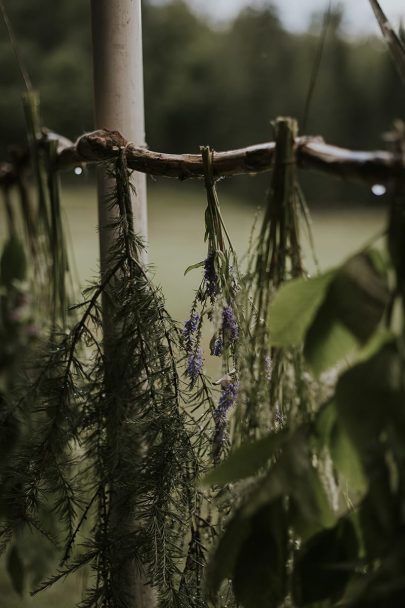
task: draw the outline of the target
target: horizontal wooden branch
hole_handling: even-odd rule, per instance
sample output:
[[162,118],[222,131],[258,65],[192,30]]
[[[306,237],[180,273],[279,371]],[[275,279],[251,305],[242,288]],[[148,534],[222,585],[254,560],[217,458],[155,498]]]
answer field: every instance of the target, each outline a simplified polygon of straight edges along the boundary
[[[128,142],[118,131],[99,130],[83,135],[74,143],[54,133],[45,132],[44,140],[57,140],[57,170],[65,170],[83,163],[95,163],[110,160],[117,156],[120,149],[125,148],[129,168],[149,175],[180,179],[201,178],[203,174],[203,164],[201,154],[166,154],[152,151]],[[385,184],[399,180],[405,180],[405,164],[402,156],[383,151],[368,152],[345,149],[326,144],[320,137],[301,137],[296,139],[296,161],[300,168],[318,171],[340,178]],[[274,141],[225,152],[214,152],[213,171],[216,178],[242,174],[252,174],[270,171],[275,148]],[[0,184],[10,185],[15,168],[5,163],[0,168]]]

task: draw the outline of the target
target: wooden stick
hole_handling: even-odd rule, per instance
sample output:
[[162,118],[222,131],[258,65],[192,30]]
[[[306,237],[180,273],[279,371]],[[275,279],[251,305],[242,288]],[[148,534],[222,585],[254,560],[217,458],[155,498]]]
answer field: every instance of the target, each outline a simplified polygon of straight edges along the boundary
[[[89,162],[97,162],[115,157],[121,146],[126,146],[129,168],[151,175],[181,179],[202,178],[204,174],[201,154],[166,154],[152,151],[127,142],[121,133],[103,130],[83,135],[76,143],[60,152],[58,167],[62,169],[82,161]],[[384,151],[354,151],[327,144],[319,137],[299,137],[296,141],[296,160],[301,168],[319,171],[342,178],[359,180],[374,183],[385,183],[392,180],[405,179],[405,164],[401,156]],[[271,169],[275,143],[270,142],[224,152],[214,152],[213,163],[214,176],[218,178],[234,175],[260,173]]]
[[[94,80],[94,103],[96,128],[103,126],[112,129],[127,129],[128,137],[140,142],[144,142],[144,118],[141,7],[141,0],[91,0]],[[120,567],[110,572],[115,593],[113,604],[132,608],[154,608],[157,604],[155,591],[149,583],[149,578],[141,562],[127,555],[121,562]],[[99,165],[98,170],[98,213],[100,252],[100,268],[102,281],[108,274],[112,263],[111,250],[115,243],[116,233],[110,226],[117,220],[117,207],[107,203],[115,183],[105,166]],[[115,345],[122,329],[114,323],[114,309],[109,298],[104,292],[102,302],[104,366],[105,370],[105,392],[113,394],[120,376],[120,367],[116,360]],[[138,519],[136,501],[130,505],[126,504],[126,494],[122,487],[122,480],[116,483],[113,472],[109,480],[110,508],[108,525],[114,530],[119,530],[122,539],[142,528],[143,522]],[[147,239],[147,221],[146,180],[145,175],[138,173],[132,176],[134,191],[131,202],[132,212],[138,233]],[[114,131],[105,131],[104,144],[109,157],[115,157],[123,144],[121,135]],[[111,451],[115,449],[115,435],[116,413],[112,410],[105,418],[106,443]],[[77,152],[79,159],[95,145],[93,139],[79,138],[73,150],[73,161]],[[60,148],[59,161],[68,155],[69,146],[62,142]],[[142,458],[143,444],[133,446],[134,458]],[[101,159],[105,159],[103,146],[101,141]],[[114,132],[119,143],[114,144]]]
[[[74,143],[48,131],[45,136],[58,139],[57,170],[66,170],[82,163],[95,163],[115,158],[120,148],[125,146],[127,153],[128,166],[132,169],[149,175],[181,179],[202,178],[204,174],[201,154],[168,154],[156,152],[128,142],[119,132],[104,129],[84,134]],[[296,162],[300,168],[321,172],[343,179],[384,184],[405,179],[405,162],[401,156],[385,151],[355,151],[327,144],[319,137],[298,137],[296,141]],[[218,178],[241,174],[252,174],[270,171],[275,147],[274,141],[224,152],[214,152],[213,163],[214,177]],[[0,166],[0,185],[4,183],[10,170],[4,164]]]

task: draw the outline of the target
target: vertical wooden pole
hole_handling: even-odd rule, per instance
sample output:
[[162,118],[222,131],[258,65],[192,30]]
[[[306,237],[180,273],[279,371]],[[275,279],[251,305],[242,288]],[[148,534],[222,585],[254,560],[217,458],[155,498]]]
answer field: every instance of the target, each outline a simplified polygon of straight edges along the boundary
[[[95,126],[120,131],[129,141],[140,145],[144,145],[144,120],[141,0],[91,0],[93,45]],[[125,604],[130,608],[153,608],[156,604],[153,590],[146,584],[144,575],[140,566],[130,562],[123,566],[119,574],[120,596],[125,598]],[[106,202],[106,198],[109,194],[113,185],[101,166],[98,170],[98,198],[100,241],[100,264],[102,277],[106,271],[112,236],[108,226],[114,219],[114,213]],[[146,179],[144,174],[134,173],[132,179],[135,190],[132,202],[135,231],[146,239],[147,228]],[[116,495],[117,489],[111,499],[111,522],[122,530],[124,536],[126,528],[133,529],[138,523],[127,519],[131,516],[119,506],[123,501]],[[115,329],[111,323],[106,301],[103,301],[104,352],[107,377],[109,365],[109,344]]]
[[[106,128],[120,131],[129,141],[143,146],[145,142],[143,83],[141,0],[91,0],[93,44],[95,128]],[[109,231],[103,228],[112,220],[104,202],[106,194],[110,191],[110,185],[102,169],[99,173],[99,216],[101,265],[102,271],[109,248]],[[133,212],[136,232],[147,238],[146,176],[136,172],[133,177],[136,194],[133,198]]]

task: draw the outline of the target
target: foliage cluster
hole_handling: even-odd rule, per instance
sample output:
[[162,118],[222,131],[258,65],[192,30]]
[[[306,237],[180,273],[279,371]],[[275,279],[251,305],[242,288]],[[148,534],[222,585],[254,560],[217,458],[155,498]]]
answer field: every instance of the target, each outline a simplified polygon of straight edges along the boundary
[[[24,105],[37,201],[31,206],[24,175],[17,181],[21,218],[10,204],[9,191],[3,190],[9,235],[0,263],[0,329],[3,340],[0,353],[0,519],[0,550],[8,549],[7,566],[16,591],[22,594],[27,567],[22,553],[28,540],[49,544],[59,561],[59,571],[40,583],[49,564],[35,564],[30,581],[40,590],[85,567],[89,581],[80,608],[124,608],[133,604],[134,579],[152,589],[150,604],[165,608],[324,606],[370,607],[401,606],[405,602],[404,555],[405,329],[404,184],[393,184],[385,242],[368,244],[337,268],[308,279],[301,260],[301,224],[308,219],[294,161],[295,121],[285,118],[275,121],[276,145],[263,224],[249,254],[246,273],[242,273],[222,217],[212,170],[212,149],[201,149],[205,169],[207,258],[190,268],[203,268],[203,276],[183,331],[167,314],[162,294],[152,283],[142,260],[143,243],[133,228],[130,176],[123,147],[108,168],[113,186],[107,202],[114,212],[108,261],[99,282],[89,287],[80,304],[72,307],[67,278],[69,271],[52,141],[40,132],[35,97],[28,93]],[[213,386],[203,374],[200,337],[204,320],[212,323],[211,355],[222,357],[224,376]],[[41,339],[30,328],[34,319],[24,289],[28,278],[37,306],[49,317],[49,334]],[[403,44],[390,30],[388,43],[402,70],[405,60]],[[399,124],[389,138],[394,149],[403,155],[404,129]],[[33,268],[26,272],[25,253],[29,251]],[[218,465],[230,444],[236,448]]]
[[[392,187],[391,202],[383,248],[368,245],[337,268],[311,279],[296,278],[282,286],[272,298],[266,319],[270,345],[274,348],[300,348],[308,371],[324,386],[304,420],[295,415],[289,418],[281,430],[274,428],[269,435],[254,443],[243,445],[206,478],[206,483],[237,484],[242,499],[232,515],[211,560],[208,579],[211,596],[215,597],[223,581],[231,577],[237,603],[247,608],[256,606],[369,607],[402,606],[405,599],[405,582],[403,568],[404,518],[404,493],[403,472],[405,431],[404,420],[405,388],[404,332],[405,314],[403,247],[404,239],[404,186],[399,183]],[[378,2],[373,0],[372,5],[399,72],[403,77],[405,64],[405,47],[387,22]],[[403,145],[403,126],[391,134],[392,145],[400,152]]]
[[[183,333],[167,315],[161,294],[151,283],[140,259],[143,244],[133,232],[129,175],[122,149],[110,171],[115,184],[109,202],[117,211],[108,267],[100,283],[88,289],[66,334],[52,322],[50,340],[42,343],[43,354],[28,372],[28,387],[13,387],[2,403],[2,412],[17,412],[14,435],[4,424],[7,439],[1,473],[2,543],[8,549],[8,568],[16,590],[22,592],[26,573],[39,590],[84,567],[88,571],[88,591],[80,606],[128,606],[134,565],[155,591],[159,606],[245,606],[318,605],[377,606],[394,605],[402,600],[402,481],[403,331],[396,331],[396,309],[403,310],[402,231],[399,224],[404,197],[400,189],[394,193],[388,232],[388,251],[367,247],[338,268],[308,280],[301,265],[299,225],[306,212],[293,161],[294,120],[280,118],[275,125],[276,150],[266,213],[245,273],[240,275],[231,243],[225,246],[226,229],[221,216],[215,186],[210,176],[210,149],[204,149],[208,206],[206,213],[207,258],[203,263],[203,280]],[[215,323],[211,355],[221,338],[224,366],[220,395],[216,397],[195,358],[203,317]],[[28,571],[22,553],[27,542],[27,525],[39,543],[58,543],[52,551],[61,560],[57,574],[38,584],[50,564],[45,562]],[[213,457],[218,463],[228,437],[238,449],[206,475]],[[14,251],[16,274],[4,279],[14,289],[23,276]],[[234,310],[233,322],[215,310]],[[216,544],[206,571],[207,550]],[[47,157],[43,147],[37,150],[40,160]],[[102,298],[107,317],[100,315]]]

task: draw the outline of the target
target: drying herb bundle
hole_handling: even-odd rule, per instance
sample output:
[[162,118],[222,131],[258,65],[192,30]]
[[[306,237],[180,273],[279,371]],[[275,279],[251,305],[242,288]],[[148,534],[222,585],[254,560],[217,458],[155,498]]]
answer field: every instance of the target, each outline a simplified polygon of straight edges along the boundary
[[67,326],[67,312],[74,296],[74,282],[69,268],[66,238],[63,227],[59,176],[55,168],[57,143],[48,132],[40,130],[39,107],[39,97],[34,91],[28,91],[23,97],[29,147],[36,198],[34,206],[24,173],[18,170],[18,191],[23,215],[33,274],[35,278],[33,289],[37,302],[38,308],[48,310],[52,327]]
[[271,321],[270,304],[276,291],[285,281],[304,275],[300,238],[301,217],[308,218],[305,202],[297,180],[295,158],[295,139],[297,135],[297,126],[294,120],[281,118],[275,122],[275,137],[276,145],[267,202],[260,231],[253,252],[250,257],[241,298],[246,314],[245,340],[242,347],[245,356],[241,362],[241,396],[238,412],[237,435],[240,442],[250,437],[259,438],[270,431],[285,426],[289,417],[303,415],[308,407],[307,381],[300,351],[270,347]]
[[[2,528],[2,541],[8,541],[15,523],[22,518],[24,499],[19,482],[19,473],[15,466],[16,455],[42,427],[31,402],[18,397],[19,387],[32,384],[36,375],[33,365],[38,359],[38,353],[41,347],[46,354],[54,350],[58,332],[66,327],[68,303],[73,297],[73,287],[69,277],[64,233],[62,225],[58,177],[54,170],[55,143],[44,137],[39,142],[38,113],[38,101],[36,95],[30,91],[23,97],[34,181],[31,186],[27,152],[17,148],[11,151],[12,169],[10,183],[3,183],[3,199],[7,221],[7,237],[1,256],[0,283],[0,447],[1,456],[0,473],[0,519],[10,523]],[[25,520],[26,532],[17,524],[18,532],[8,554],[6,563],[15,588],[21,592],[24,586],[25,572],[30,571],[33,583],[37,584],[56,554],[43,534],[35,539],[35,550],[28,530],[42,530],[42,521],[47,521],[49,531],[57,535],[57,521],[45,502],[38,512]],[[32,189],[38,193],[34,204],[31,195]],[[12,469],[18,473],[13,477]],[[49,339],[44,337],[50,331]],[[24,566],[21,558],[24,554]]]
[[192,386],[196,383],[202,371],[203,365],[203,354],[201,343],[203,325],[206,318],[211,325],[212,334],[209,348],[211,356],[222,357],[222,377],[216,384],[220,385],[221,391],[218,403],[213,412],[215,427],[213,439],[213,460],[217,463],[220,459],[226,439],[227,420],[229,412],[236,402],[239,390],[238,365],[238,352],[241,312],[237,303],[240,279],[237,258],[222,217],[212,169],[213,151],[208,147],[201,147],[204,166],[205,184],[207,199],[207,207],[205,213],[205,240],[208,245],[207,256],[204,261],[189,267],[186,272],[194,268],[203,267],[203,278],[192,305],[189,319],[186,321],[183,332],[183,341],[188,354],[188,362],[186,372]]
[[[57,327],[66,327],[67,313],[74,294],[74,282],[68,268],[66,240],[62,223],[59,176],[55,170],[56,142],[39,132],[38,98],[31,90],[24,95],[24,106],[32,167],[27,161],[27,152],[17,148],[11,150],[12,165],[11,180],[2,184],[2,195],[6,220],[7,238],[2,251],[0,285],[1,308],[0,327],[1,341],[6,351],[6,342],[12,343],[14,334],[16,343],[21,343],[21,339],[17,339],[17,332],[31,338],[48,329],[47,322],[54,331]],[[30,167],[34,177],[33,184],[29,184]],[[31,194],[34,189],[38,199],[33,203]],[[22,325],[26,325],[26,333],[20,331]]]
[[[3,502],[11,506],[3,512],[2,540],[7,542],[24,523],[52,539],[43,514],[53,512],[63,526],[65,539],[60,569],[41,589],[84,566],[90,567],[90,588],[80,606],[125,607],[133,591],[133,573],[139,571],[157,597],[160,606],[204,606],[201,588],[207,538],[212,534],[211,525],[201,514],[203,498],[195,482],[202,469],[209,439],[206,419],[195,420],[191,412],[200,409],[202,390],[190,390],[182,380],[177,360],[180,356],[181,333],[166,312],[161,294],[151,283],[140,259],[143,245],[134,232],[131,207],[131,191],[124,149],[111,170],[115,185],[109,202],[117,211],[117,219],[111,227],[113,239],[107,268],[100,284],[88,289],[84,301],[75,309],[79,320],[67,334],[54,335],[54,345],[51,354],[46,353],[31,385],[18,402],[18,409],[30,408],[35,425],[20,444],[2,478]],[[101,298],[107,315],[102,319]],[[209,392],[203,377],[203,391]]]

